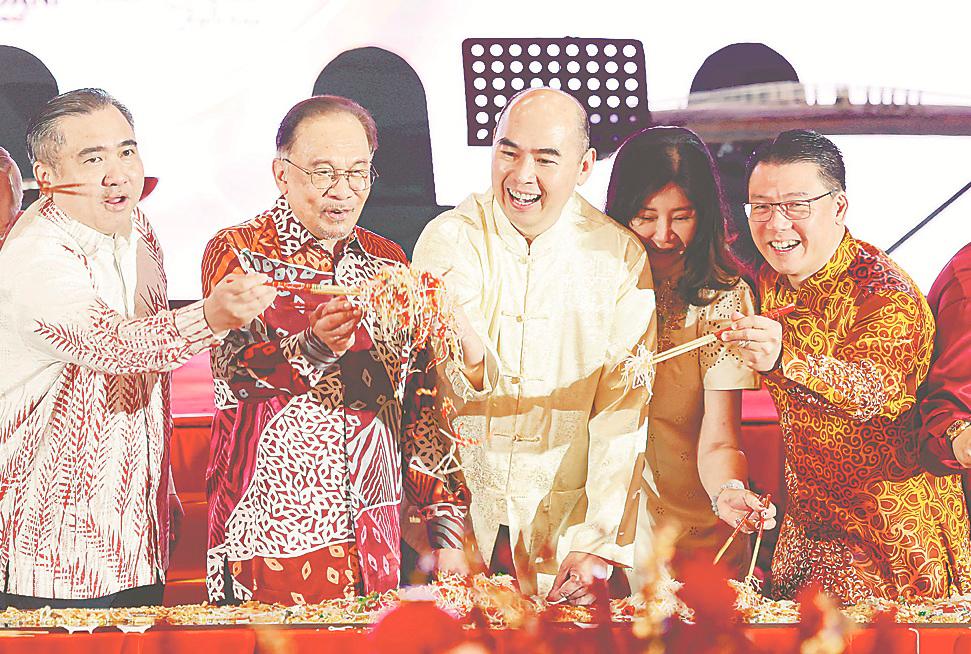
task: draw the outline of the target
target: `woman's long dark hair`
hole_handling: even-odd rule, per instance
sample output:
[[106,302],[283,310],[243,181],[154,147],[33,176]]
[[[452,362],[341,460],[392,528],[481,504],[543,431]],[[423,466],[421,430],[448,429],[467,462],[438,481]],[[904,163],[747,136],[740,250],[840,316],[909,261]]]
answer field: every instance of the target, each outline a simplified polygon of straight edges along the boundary
[[721,189],[715,164],[707,147],[693,131],[679,127],[653,127],[638,132],[627,139],[617,152],[610,177],[605,213],[626,227],[641,209],[645,200],[672,183],[679,187],[694,206],[697,218],[696,234],[686,249],[684,272],[676,290],[688,305],[705,306],[714,299],[714,291],[732,288],[739,281],[739,268],[726,246],[726,217],[728,212]]

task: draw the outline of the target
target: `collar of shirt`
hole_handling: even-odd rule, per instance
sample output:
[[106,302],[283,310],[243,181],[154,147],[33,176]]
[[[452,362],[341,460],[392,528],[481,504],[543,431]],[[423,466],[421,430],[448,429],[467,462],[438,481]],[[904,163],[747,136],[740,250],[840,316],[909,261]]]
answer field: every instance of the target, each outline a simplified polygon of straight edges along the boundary
[[138,230],[134,225],[128,236],[104,234],[70,217],[49,198],[40,209],[41,215],[55,223],[76,242],[86,256],[92,256],[96,251],[103,249],[111,253],[115,256],[123,256],[138,239]]
[[580,202],[576,193],[571,196],[565,205],[558,219],[545,231],[533,239],[531,243],[519,232],[504,213],[493,191],[492,193],[491,206],[497,232],[503,242],[509,249],[517,254],[524,255],[528,254],[543,255],[553,251],[562,237],[570,232],[570,227],[577,222],[580,211]]
[[821,303],[825,303],[831,296],[834,286],[842,275],[848,270],[858,251],[857,243],[847,229],[844,236],[830,260],[817,272],[808,278],[800,287],[798,291],[794,292],[784,275],[777,272],[767,264],[764,268],[767,272],[778,297],[787,298],[795,297],[799,306],[803,306],[815,313],[822,309]]
[[[285,196],[281,196],[277,199],[273,214],[273,222],[277,233],[281,255],[286,259],[290,259],[304,248],[316,247],[322,250],[326,249],[321,241],[314,236],[296,217],[290,208]],[[357,237],[357,226],[349,236],[336,243],[332,255],[335,264],[340,258],[344,251],[351,248],[364,251]]]

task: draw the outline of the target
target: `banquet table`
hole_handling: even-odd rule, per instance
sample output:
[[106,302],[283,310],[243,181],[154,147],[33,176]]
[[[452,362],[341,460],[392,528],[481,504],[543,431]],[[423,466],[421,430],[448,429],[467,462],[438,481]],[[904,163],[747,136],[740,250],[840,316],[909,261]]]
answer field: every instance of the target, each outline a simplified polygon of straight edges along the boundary
[[[82,632],[70,634],[63,629],[0,629],[0,652],[7,654],[217,654],[223,653],[298,654],[355,654],[375,651],[365,628],[280,625],[236,625],[215,627],[178,627],[156,626],[143,633],[123,633],[112,627],[99,628],[92,633]],[[922,654],[971,654],[971,625],[898,625],[891,633],[892,645],[887,654],[917,653]],[[743,631],[752,644],[752,651],[771,652],[791,652],[799,638],[797,627],[790,625],[749,625]],[[604,634],[593,628],[564,625],[554,631],[550,644],[552,651],[587,652],[603,651]],[[614,651],[639,651],[629,625],[612,625],[608,636],[615,645]],[[877,633],[871,628],[862,628],[851,636],[847,652],[861,654],[872,653]],[[514,630],[488,632],[497,652],[507,651],[517,635]],[[415,643],[403,643],[395,652],[419,651]]]

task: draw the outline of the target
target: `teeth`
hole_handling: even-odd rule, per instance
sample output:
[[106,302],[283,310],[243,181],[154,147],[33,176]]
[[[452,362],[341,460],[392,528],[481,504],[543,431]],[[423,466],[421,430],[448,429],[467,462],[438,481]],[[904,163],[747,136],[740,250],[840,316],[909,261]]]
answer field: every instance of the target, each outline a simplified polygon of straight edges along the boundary
[[790,250],[794,248],[799,245],[799,241],[795,240],[787,240],[783,241],[773,241],[769,243],[774,249],[781,250]]
[[510,189],[509,192],[512,197],[522,202],[533,202],[539,199],[540,194],[532,194],[515,192]]

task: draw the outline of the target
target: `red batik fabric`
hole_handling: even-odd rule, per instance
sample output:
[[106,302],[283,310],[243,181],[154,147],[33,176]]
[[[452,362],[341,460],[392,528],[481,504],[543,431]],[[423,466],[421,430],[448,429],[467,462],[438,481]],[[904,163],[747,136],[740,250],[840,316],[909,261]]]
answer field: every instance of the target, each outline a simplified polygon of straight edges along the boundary
[[352,597],[361,593],[360,563],[356,545],[352,542],[333,544],[301,556],[286,558],[266,558],[257,556],[247,561],[229,561],[230,572],[237,583],[253,589],[252,600],[273,604],[315,604],[328,600]]
[[134,209],[130,236],[106,236],[72,219],[45,197],[26,211],[0,253],[0,476],[0,588],[15,594],[62,599],[91,599],[163,580],[168,554],[169,441],[171,432],[169,372],[215,341],[206,323],[201,302],[169,312],[160,245],[143,213]]
[[[355,543],[363,591],[384,591],[398,585],[400,566],[400,506],[403,491],[421,508],[437,546],[461,547],[464,487],[442,469],[452,444],[442,433],[432,401],[437,394],[433,373],[427,372],[430,352],[414,348],[407,333],[388,333],[366,312],[352,348],[338,359],[310,332],[307,314],[330,297],[282,291],[274,303],[247,328],[232,332],[212,356],[217,405],[207,476],[209,500],[209,548],[206,583],[211,600],[251,598],[254,590],[234,576],[232,589],[223,588],[227,562],[301,557],[345,542]],[[359,227],[330,253],[296,219],[282,197],[271,210],[242,225],[220,231],[207,247],[203,263],[203,286],[207,290],[228,274],[248,268],[282,280],[355,286],[365,282],[384,266],[406,264],[404,254],[396,244]],[[299,578],[290,592],[306,595]]]
[[772,594],[789,600],[814,583],[842,603],[855,603],[871,597],[909,601],[971,591],[971,539],[959,476],[930,478],[918,461],[918,413],[915,394],[929,367],[935,322],[924,298],[909,277],[884,252],[846,235],[828,264],[794,291],[782,275],[764,267],[758,280],[763,312],[796,303],[796,310],[784,318],[781,366],[764,377],[777,407],[785,446],[785,473],[789,502],[772,563]]
[[965,470],[955,458],[950,438],[946,434],[947,429],[957,420],[971,420],[971,245],[967,245],[958,252],[944,268],[934,283],[928,296],[928,302],[937,320],[934,354],[928,377],[921,389],[922,402],[920,407],[922,422],[921,436],[923,464],[935,475],[946,475]]

